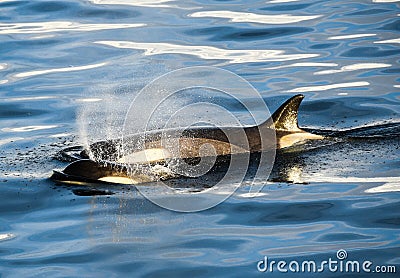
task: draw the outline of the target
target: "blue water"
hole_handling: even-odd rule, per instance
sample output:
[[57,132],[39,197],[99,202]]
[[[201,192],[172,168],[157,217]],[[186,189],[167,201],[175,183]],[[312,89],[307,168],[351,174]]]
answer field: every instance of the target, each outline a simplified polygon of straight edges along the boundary
[[[257,197],[248,199],[245,188],[241,188],[225,202],[211,209],[195,213],[178,213],[160,208],[141,196],[134,187],[115,190],[102,188],[106,195],[94,195],[72,187],[57,185],[48,179],[53,168],[62,168],[66,165],[52,158],[61,148],[82,144],[80,109],[94,103],[98,105],[97,128],[104,129],[120,123],[110,116],[113,107],[124,107],[139,90],[155,78],[172,70],[195,65],[215,66],[231,71],[247,80],[260,92],[272,111],[284,100],[298,92],[307,96],[300,112],[300,125],[312,128],[343,129],[400,121],[400,16],[399,4],[393,1],[187,1],[100,1],[0,1],[0,221],[0,277],[7,277],[181,277],[208,277],[289,276],[276,271],[261,274],[256,264],[266,256],[271,260],[337,260],[337,250],[345,249],[350,260],[372,261],[374,266],[395,266],[400,272],[400,171],[399,138],[364,142],[348,142],[304,153],[295,160],[289,155],[287,162],[292,183],[267,182]],[[343,273],[325,272],[305,275],[340,277]]]

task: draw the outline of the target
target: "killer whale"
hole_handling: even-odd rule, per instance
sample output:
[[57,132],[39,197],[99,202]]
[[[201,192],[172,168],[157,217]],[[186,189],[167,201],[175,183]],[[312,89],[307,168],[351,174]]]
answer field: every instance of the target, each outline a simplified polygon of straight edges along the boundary
[[[107,140],[94,143],[85,149],[78,147],[66,149],[58,153],[61,160],[73,162],[62,171],[54,170],[51,178],[56,181],[64,183],[88,183],[92,182],[113,183],[133,183],[132,171],[128,171],[127,165],[141,165],[140,170],[135,172],[134,183],[145,183],[160,179],[166,179],[171,178],[166,168],[159,167],[154,176],[154,166],[152,170],[152,175],[148,175],[148,169],[142,165],[149,164],[157,164],[162,165],[166,159],[173,159],[177,157],[186,161],[198,162],[201,157],[214,156],[218,158],[217,162],[226,161],[226,157],[230,155],[240,155],[246,152],[250,154],[285,148],[310,140],[324,139],[324,136],[305,131],[298,126],[298,110],[304,96],[300,94],[292,97],[282,104],[272,115],[269,119],[257,126],[241,127],[193,127],[183,130],[172,129],[151,131],[144,134],[135,134],[123,139]],[[179,146],[178,152],[172,153],[164,148],[162,144],[162,136],[176,139]],[[133,148],[122,155],[120,151],[123,143]],[[203,150],[204,144],[210,144],[212,148]],[[246,142],[234,139],[245,136]],[[142,141],[139,147],[137,141]],[[271,140],[262,140],[266,138]]]
[[[299,105],[305,96],[297,95],[289,99],[277,109],[270,118],[260,125],[244,128],[244,132],[250,143],[248,151],[255,155],[269,149],[276,148],[277,154],[276,159],[284,161],[275,163],[273,167],[281,165],[277,178],[270,177],[272,181],[279,180],[291,182],[292,179],[283,178],[290,163],[285,157],[294,161],[303,153],[315,148],[326,149],[320,147],[346,142],[345,144],[359,144],[356,142],[381,142],[392,138],[396,141],[400,133],[400,123],[394,122],[389,122],[381,124],[360,127],[344,130],[324,130],[300,128],[297,121]],[[148,164],[155,164],[157,171],[157,175],[149,176],[147,172],[135,171],[135,183],[142,183],[151,182],[158,179],[171,179],[171,175],[162,166],[162,162],[166,157],[156,138],[160,138],[159,131],[150,132],[143,149],[133,150],[133,156],[121,156],[119,149],[121,145],[120,139],[102,141],[92,144],[86,148],[80,146],[67,148],[60,151],[56,158],[62,161],[71,163],[62,170],[54,170],[51,179],[65,184],[110,183],[125,183],[132,184],[132,178],[129,172],[129,162],[140,164],[140,157],[153,157]],[[223,131],[215,128],[204,129],[197,127],[190,130],[185,131],[188,136],[184,139],[189,147],[186,151],[186,158],[196,160],[200,153],[198,148],[190,149],[190,142],[198,143],[211,142],[211,144],[220,144],[219,149],[216,145],[218,161],[226,162],[226,157],[233,153],[224,154],[227,149],[227,137],[223,135]],[[261,147],[259,144],[263,134],[269,135],[274,133],[276,140],[273,144],[269,142]],[[224,130],[234,135],[238,132],[236,128],[228,128]],[[128,143],[133,142],[142,135],[135,135],[128,138]],[[235,146],[231,148],[239,155],[241,154],[241,146]],[[285,155],[290,152],[294,152],[294,157]],[[198,140],[191,141],[194,138]]]

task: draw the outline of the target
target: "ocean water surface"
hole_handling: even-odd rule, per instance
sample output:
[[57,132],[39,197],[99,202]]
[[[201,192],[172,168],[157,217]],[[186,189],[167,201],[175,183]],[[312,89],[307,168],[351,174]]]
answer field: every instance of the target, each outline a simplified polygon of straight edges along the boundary
[[[293,271],[282,273],[274,266],[261,273],[256,266],[265,267],[264,260],[315,261],[318,267],[325,260],[371,262],[371,273],[361,270],[357,273],[338,268],[335,272],[326,267],[321,271],[300,271],[303,276],[330,277],[374,275],[395,277],[400,271],[400,135],[390,127],[400,122],[400,8],[397,0],[326,1],[266,0],[261,1],[143,0],[34,1],[4,0],[0,2],[0,197],[0,277],[218,277],[291,276]],[[180,213],[160,208],[142,196],[133,186],[93,187],[59,185],[49,179],[53,169],[61,169],[67,165],[53,158],[61,149],[119,135],[126,111],[135,95],[152,80],[173,70],[191,66],[211,66],[228,70],[247,80],[260,93],[272,112],[289,97],[299,93],[306,95],[299,114],[299,126],[316,129],[343,130],[364,127],[374,128],[375,139],[343,141],[295,153],[279,153],[278,173],[287,177],[287,182],[268,180],[255,197],[249,194],[245,184],[224,202],[210,209],[194,213]],[[247,118],[244,110],[214,96],[239,117]],[[172,102],[185,104],[187,100],[179,99]]]

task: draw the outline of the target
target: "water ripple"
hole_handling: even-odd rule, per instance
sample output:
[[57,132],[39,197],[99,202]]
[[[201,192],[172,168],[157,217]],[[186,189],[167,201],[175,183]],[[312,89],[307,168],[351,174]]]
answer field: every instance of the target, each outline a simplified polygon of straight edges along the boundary
[[352,34],[348,35],[343,35],[328,37],[328,40],[336,40],[353,39],[368,37],[375,36],[378,34]]
[[298,67],[333,67],[339,65],[335,63],[331,63],[313,62],[299,62],[297,63],[290,64],[288,65],[284,65],[273,67],[266,68],[269,70],[281,69],[285,68]]
[[288,91],[288,92],[295,93],[309,92],[318,91],[323,91],[340,88],[341,88],[361,87],[370,85],[370,83],[366,81],[357,81],[355,82],[340,83],[325,85],[319,85],[303,87],[296,88]]
[[57,125],[40,125],[42,126],[37,125],[35,126],[26,126],[10,128],[2,128],[1,131],[6,132],[28,132],[42,130],[48,129],[52,129],[57,127]]
[[145,50],[144,55],[149,56],[163,54],[178,54],[193,55],[205,59],[227,60],[231,63],[247,63],[254,62],[277,61],[285,61],[309,58],[320,56],[317,54],[285,54],[285,52],[281,50],[254,50],[250,49],[244,50],[223,49],[210,46],[199,46],[181,45],[166,43],[144,43],[125,41],[98,41],[95,43],[111,46],[118,48],[123,48]]
[[396,55],[400,54],[400,49],[383,49],[376,47],[367,46],[363,47],[355,47],[349,50],[344,51],[341,55],[341,56],[346,57],[353,57],[351,58],[358,57],[371,57],[371,56],[376,58],[381,57],[387,57]]
[[208,40],[223,42],[230,41],[242,41],[246,42],[255,41],[262,41],[268,39],[279,38],[287,36],[297,36],[301,34],[311,32],[313,28],[305,27],[297,27],[257,28],[246,28],[222,26],[220,27],[202,28],[196,29],[192,28],[184,33],[193,37],[203,36],[207,36],[211,35]]
[[87,24],[74,22],[64,21],[52,21],[50,22],[39,22],[17,23],[0,23],[0,34],[29,34],[48,33],[69,31],[76,32],[84,32],[102,30],[118,29],[127,28],[133,28],[142,27],[146,25],[141,23],[139,24]]
[[400,0],[372,0],[373,2],[378,3],[391,3],[400,2]]
[[170,7],[172,6],[166,3],[176,2],[174,1],[176,0],[137,0],[133,1],[129,0],[89,0],[91,3],[101,5],[126,5],[130,6],[149,7]]
[[377,63],[359,63],[355,64],[344,66],[337,70],[327,70],[316,72],[315,71],[314,75],[322,75],[340,73],[354,71],[358,70],[369,69],[376,69],[389,67],[393,66],[391,64]]
[[64,68],[49,69],[43,70],[38,70],[26,72],[18,73],[14,75],[14,77],[19,78],[25,78],[40,75],[52,73],[67,72],[79,71],[97,68],[100,67],[104,66],[108,63],[99,63],[97,64],[81,66],[72,66]]
[[0,234],[0,241],[3,241],[12,239],[16,237],[17,236],[11,233],[6,233],[8,234]]
[[400,38],[395,38],[397,39],[393,39],[378,41],[373,43],[381,44],[386,43],[392,44],[396,44],[400,43]]
[[321,15],[301,16],[291,15],[287,14],[275,15],[267,15],[251,13],[246,12],[248,13],[229,11],[202,11],[200,12],[196,12],[188,15],[191,17],[208,17],[225,18],[230,19],[231,22],[246,22],[266,24],[287,24],[296,23],[309,20],[315,19],[321,17]]

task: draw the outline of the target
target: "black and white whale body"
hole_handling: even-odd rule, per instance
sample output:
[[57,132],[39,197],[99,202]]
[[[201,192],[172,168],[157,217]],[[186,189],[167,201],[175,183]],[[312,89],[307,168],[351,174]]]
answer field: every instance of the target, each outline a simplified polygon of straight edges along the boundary
[[[273,115],[263,123],[257,126],[244,127],[192,127],[184,130],[176,129],[149,131],[145,134],[135,134],[127,138],[97,142],[90,145],[89,150],[83,150],[77,155],[76,149],[61,151],[61,158],[65,160],[77,160],[65,168],[62,172],[54,171],[52,179],[67,183],[91,182],[96,181],[103,182],[132,183],[132,171],[128,171],[126,165],[161,164],[166,161],[177,158],[195,162],[204,157],[225,157],[231,155],[238,155],[246,153],[256,153],[288,147],[306,140],[320,139],[324,136],[309,133],[299,128],[297,120],[299,106],[304,97],[303,95],[296,95],[281,105]],[[167,141],[180,146],[175,152],[171,152],[171,148],[164,148],[162,138],[168,138]],[[155,180],[146,174],[134,174],[138,183]],[[132,148],[121,153],[122,144]],[[209,145],[207,149],[203,147]],[[143,171],[143,167],[139,168]]]
[[[90,146],[90,150],[91,156],[97,160],[110,161],[117,161],[121,163],[143,163],[160,161],[177,156],[181,158],[192,158],[201,157],[209,155],[214,156],[220,156],[248,152],[252,153],[269,150],[273,148],[281,149],[309,139],[322,139],[323,137],[319,135],[314,135],[299,128],[297,120],[299,106],[304,96],[302,95],[296,95],[285,102],[272,116],[263,123],[257,126],[245,127],[193,127],[183,130],[179,129],[159,130],[151,131],[144,134],[136,134],[124,139],[123,145],[130,146],[129,155],[121,155],[120,151],[122,143],[120,139],[116,140],[103,141],[95,143]],[[170,153],[162,145],[162,138],[166,138],[174,143],[179,144],[179,153]],[[203,149],[203,154],[200,149],[204,144],[210,144],[213,148],[213,153],[210,153]],[[245,140],[237,140],[241,135],[245,135]],[[81,154],[89,158],[88,151]],[[173,141],[179,137],[179,140]],[[140,141],[141,145],[136,143]]]
[[[59,182],[76,184],[83,183],[144,183],[162,179],[171,179],[182,178],[167,172],[169,168],[165,167],[166,162],[178,158],[194,164],[198,163],[201,158],[213,156],[217,158],[216,163],[212,170],[215,176],[210,178],[218,179],[217,173],[221,174],[225,171],[220,169],[226,167],[230,155],[241,155],[250,153],[253,161],[257,161],[257,154],[275,149],[279,151],[290,149],[294,150],[298,147],[307,146],[314,142],[324,139],[333,142],[337,139],[364,137],[364,127],[347,131],[334,131],[306,130],[298,127],[298,110],[304,95],[295,95],[280,106],[270,118],[258,126],[242,127],[226,127],[222,128],[210,127],[193,127],[182,131],[173,129],[152,131],[145,134],[135,134],[127,138],[112,140],[97,142],[90,145],[89,149],[75,148],[66,149],[60,152],[61,161],[74,161],[62,171],[54,171],[52,179]],[[173,139],[172,143],[180,146],[175,152],[163,146],[163,138]],[[130,146],[129,150],[121,151],[122,144]],[[283,163],[278,160],[277,165],[282,164],[285,169],[289,163]],[[204,148],[205,145],[211,145],[213,148]],[[236,140],[236,138],[243,138],[247,140]],[[204,179],[209,180],[210,176]]]

